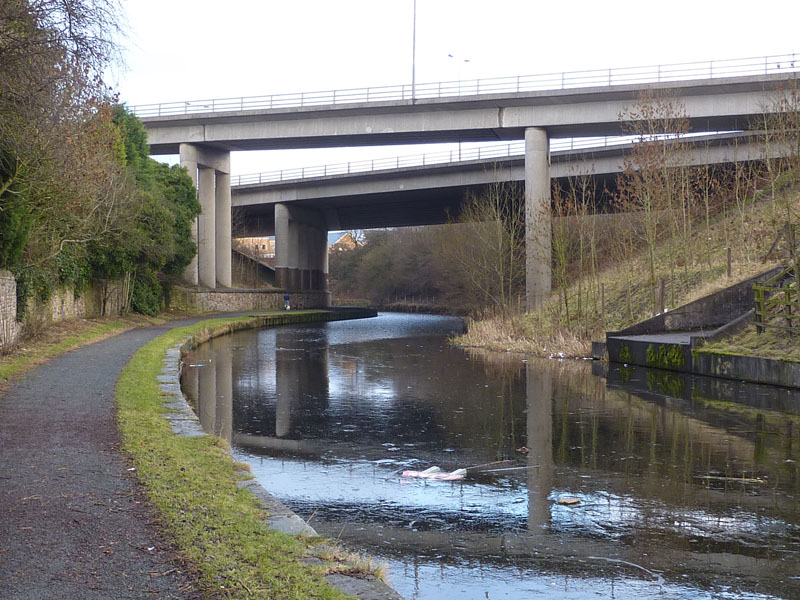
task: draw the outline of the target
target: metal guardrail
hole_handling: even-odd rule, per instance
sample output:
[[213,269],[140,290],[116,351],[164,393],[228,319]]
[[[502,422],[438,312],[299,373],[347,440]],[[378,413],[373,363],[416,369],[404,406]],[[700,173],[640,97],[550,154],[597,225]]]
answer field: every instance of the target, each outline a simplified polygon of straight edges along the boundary
[[[524,156],[525,146],[524,141],[516,141],[508,143],[489,144],[467,149],[458,148],[453,150],[329,164],[231,176],[231,186],[259,185],[306,179],[341,175],[362,174],[377,171],[426,166],[430,166],[482,160],[511,158]],[[590,150],[629,144],[639,140],[639,136],[614,136],[559,139],[550,140],[550,152],[555,153],[579,150]],[[670,134],[655,136],[659,138],[671,138],[676,136]],[[709,132],[703,132],[696,135],[708,136]],[[682,137],[693,137],[691,133]]]
[[231,176],[231,186],[255,185],[338,175],[360,174],[383,170],[390,170],[410,167],[454,163],[465,161],[495,158],[504,158],[524,154],[524,141],[516,141],[510,143],[489,145],[478,148],[462,149],[447,151],[354,161],[249,174]]
[[408,100],[446,98],[492,94],[572,89],[633,84],[671,82],[778,73],[800,72],[800,59],[794,53],[768,56],[646,66],[548,73],[543,74],[417,84],[412,88],[412,84],[244,97],[194,100],[132,106],[131,110],[139,117],[169,116],[251,110],[258,110]]

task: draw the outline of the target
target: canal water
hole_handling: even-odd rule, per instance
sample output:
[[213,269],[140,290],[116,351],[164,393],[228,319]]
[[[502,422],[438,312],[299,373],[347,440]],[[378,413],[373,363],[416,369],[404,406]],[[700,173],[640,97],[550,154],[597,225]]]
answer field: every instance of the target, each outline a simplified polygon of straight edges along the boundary
[[[474,353],[450,346],[448,336],[462,329],[460,319],[387,313],[373,319],[245,331],[213,340],[188,357],[182,383],[206,430],[230,439],[237,459],[250,463],[255,478],[323,534],[387,563],[389,581],[406,599],[593,598],[800,598],[800,393],[785,389],[682,376],[655,370],[613,366],[607,371],[592,361],[523,360],[520,356]],[[457,481],[428,481],[401,476],[404,470],[423,470],[434,465],[446,471],[469,467],[467,478]]]

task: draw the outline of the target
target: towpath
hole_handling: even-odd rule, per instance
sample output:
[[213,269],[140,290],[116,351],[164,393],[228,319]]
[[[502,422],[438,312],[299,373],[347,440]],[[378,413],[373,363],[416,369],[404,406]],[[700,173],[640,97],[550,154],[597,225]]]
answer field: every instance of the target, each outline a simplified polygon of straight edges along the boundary
[[132,330],[106,340],[63,354],[12,382],[0,396],[0,598],[22,600],[159,598],[164,599],[196,599],[202,597],[194,588],[187,570],[176,558],[152,522],[153,514],[127,468],[114,418],[115,413],[114,390],[121,369],[140,346],[175,326],[189,324],[192,320]]

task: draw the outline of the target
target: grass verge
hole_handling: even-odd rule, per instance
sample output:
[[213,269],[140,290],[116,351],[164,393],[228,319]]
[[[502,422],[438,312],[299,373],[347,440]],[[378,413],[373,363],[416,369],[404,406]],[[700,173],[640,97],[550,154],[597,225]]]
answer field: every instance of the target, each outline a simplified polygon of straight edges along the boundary
[[700,351],[709,353],[742,355],[776,359],[792,362],[800,363],[800,345],[797,337],[784,332],[778,332],[768,329],[761,334],[756,333],[755,326],[751,324],[748,328],[730,337],[716,342],[703,345]]
[[[606,331],[620,330],[655,315],[656,287],[649,283],[647,253],[641,253],[621,257],[598,273],[595,280],[587,276],[581,281],[576,279],[565,289],[555,289],[541,307],[526,313],[503,316],[488,315],[470,322],[467,333],[453,340],[456,345],[502,351],[513,351],[541,356],[580,357],[590,356],[592,340],[604,339]],[[763,192],[746,205],[717,216],[707,225],[698,222],[687,239],[667,238],[660,241],[654,251],[657,280],[664,280],[664,308],[670,310],[753,276],[781,263],[777,258],[765,259],[784,220],[783,214],[788,208],[796,215],[800,210],[800,189],[793,187],[782,192],[777,200],[768,199]],[[727,248],[732,250],[731,278],[727,274]],[[753,354],[751,348],[743,344],[736,353]],[[769,344],[762,340],[758,352],[767,351]],[[686,245],[697,253],[687,259]],[[783,342],[772,345],[777,352]]]
[[293,537],[270,530],[263,520],[266,515],[253,495],[235,484],[250,476],[232,458],[224,441],[210,436],[192,438],[176,436],[163,416],[165,411],[156,377],[160,374],[165,351],[191,336],[210,337],[218,329],[229,331],[247,326],[250,317],[211,319],[186,327],[177,328],[143,346],[122,372],[117,387],[118,421],[122,433],[124,450],[132,457],[138,476],[145,486],[148,496],[157,509],[162,526],[175,542],[180,554],[195,571],[201,590],[222,597],[273,599],[335,599],[348,597],[324,581],[323,574],[340,570],[329,564],[308,565],[303,562],[320,540]]

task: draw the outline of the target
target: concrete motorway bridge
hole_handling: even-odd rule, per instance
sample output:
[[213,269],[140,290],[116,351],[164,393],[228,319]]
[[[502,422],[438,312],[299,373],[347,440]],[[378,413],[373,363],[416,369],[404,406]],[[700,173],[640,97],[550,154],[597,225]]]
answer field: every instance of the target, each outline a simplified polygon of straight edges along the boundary
[[[613,69],[472,81],[351,90],[147,105],[133,108],[147,128],[151,154],[177,154],[197,184],[202,211],[197,224],[198,257],[185,274],[188,281],[212,288],[231,285],[230,151],[495,140],[524,140],[524,176],[526,207],[527,306],[538,305],[550,292],[550,138],[624,134],[632,108],[646,91],[667,95],[678,100],[693,132],[735,131],[743,129],[788,96],[800,67],[792,54],[783,56],[627,69]],[[274,204],[274,227],[276,238],[276,277],[281,288],[325,291],[327,283],[327,230],[334,227],[322,210],[286,203]]]
[[[323,214],[327,225],[332,230],[346,230],[441,224],[458,215],[463,202],[471,193],[480,194],[488,185],[503,182],[525,182],[524,142],[480,147],[464,152],[460,161],[458,151],[374,160],[378,168],[369,168],[373,160],[239,176],[232,179],[232,206],[240,210],[244,226],[243,234],[249,236],[275,235],[275,206],[282,204]],[[624,159],[634,146],[634,141],[601,145],[591,145],[570,149],[550,150],[550,180],[586,176],[613,181],[624,168]],[[761,160],[766,157],[762,136],[756,133],[737,132],[685,137],[681,141],[685,146],[678,164],[688,166]],[[774,158],[786,154],[784,146],[772,143],[769,155]],[[453,161],[440,160],[449,156]],[[387,167],[394,164],[407,166]]]

